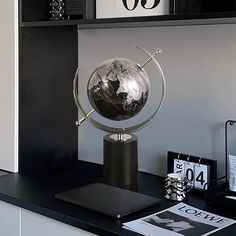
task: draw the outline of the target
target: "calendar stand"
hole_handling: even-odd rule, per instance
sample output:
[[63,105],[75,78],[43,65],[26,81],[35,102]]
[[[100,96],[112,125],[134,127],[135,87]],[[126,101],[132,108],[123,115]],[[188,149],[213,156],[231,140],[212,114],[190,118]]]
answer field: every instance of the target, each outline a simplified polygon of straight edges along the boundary
[[[236,124],[236,120],[227,120],[225,123],[225,175],[221,177],[211,181],[210,182],[206,184],[206,186],[210,186],[206,192],[205,197],[208,202],[231,207],[236,207],[236,192],[233,192],[229,190],[229,186],[228,177],[229,179],[228,172],[228,127]],[[215,186],[212,187],[212,183],[215,183]]]
[[168,154],[167,162],[168,169],[168,173],[179,173],[184,174],[188,177],[186,178],[193,183],[193,188],[194,190],[202,192],[206,190],[208,186],[206,187],[205,188],[206,183],[207,183],[216,179],[217,177],[217,161],[213,160],[211,160],[201,157],[186,154],[173,152],[169,151]]

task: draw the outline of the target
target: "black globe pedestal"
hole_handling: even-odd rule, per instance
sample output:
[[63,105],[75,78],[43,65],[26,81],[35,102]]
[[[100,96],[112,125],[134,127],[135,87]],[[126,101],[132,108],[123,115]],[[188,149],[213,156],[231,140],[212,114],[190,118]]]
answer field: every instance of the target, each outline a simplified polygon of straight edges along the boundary
[[129,133],[130,139],[126,140],[116,140],[112,138],[110,134],[104,136],[104,183],[115,186],[135,190],[137,186],[138,166],[138,153],[137,136]]

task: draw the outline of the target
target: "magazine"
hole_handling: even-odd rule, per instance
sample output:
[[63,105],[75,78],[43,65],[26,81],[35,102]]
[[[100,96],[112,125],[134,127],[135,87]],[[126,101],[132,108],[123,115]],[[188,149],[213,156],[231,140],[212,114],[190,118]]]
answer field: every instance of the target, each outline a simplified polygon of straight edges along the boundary
[[154,214],[132,221],[123,224],[123,228],[133,231],[146,236],[154,236],[158,235],[165,236],[175,236],[179,235],[192,236],[206,236],[218,231],[235,223],[236,221],[234,220],[217,215],[204,211],[183,203],[179,203],[179,204]]

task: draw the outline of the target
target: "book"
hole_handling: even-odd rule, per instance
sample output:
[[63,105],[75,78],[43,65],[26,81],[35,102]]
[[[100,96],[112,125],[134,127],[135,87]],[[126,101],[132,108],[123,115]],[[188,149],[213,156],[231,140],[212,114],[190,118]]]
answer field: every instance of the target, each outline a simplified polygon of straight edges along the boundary
[[123,228],[133,231],[146,236],[154,236],[158,235],[167,236],[179,236],[183,235],[188,236],[206,236],[218,231],[235,223],[235,220],[224,217],[205,211],[199,209],[183,203],[178,204],[164,210],[148,216],[129,222],[123,223]]

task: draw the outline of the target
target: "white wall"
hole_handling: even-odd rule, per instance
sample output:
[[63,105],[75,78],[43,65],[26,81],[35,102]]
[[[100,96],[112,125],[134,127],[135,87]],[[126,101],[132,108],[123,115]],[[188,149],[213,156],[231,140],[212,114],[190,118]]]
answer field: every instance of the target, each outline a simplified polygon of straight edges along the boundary
[[18,155],[17,141],[18,133],[17,123],[18,101],[18,54],[18,0],[11,0],[5,1],[1,0],[0,3],[0,112],[0,169],[11,171],[17,171],[18,167],[18,163],[17,159]]
[[[139,138],[139,169],[162,175],[166,175],[166,151],[170,150],[209,158],[218,160],[220,165],[220,173],[223,173],[224,155],[224,122],[228,119],[236,119],[236,24],[222,25],[181,26],[167,27],[113,29],[85,30],[79,30],[79,64],[81,68],[81,77],[82,81],[80,91],[84,101],[86,96],[86,85],[89,75],[96,66],[104,60],[115,57],[124,57],[139,62],[143,61],[143,55],[134,49],[132,45],[140,45],[151,51],[160,47],[164,52],[158,59],[164,71],[167,82],[167,95],[164,106],[158,118],[143,130],[137,133]],[[102,140],[104,133],[84,123],[79,130],[79,159],[102,163]],[[230,133],[230,152],[236,153],[236,129]],[[151,77],[156,76],[149,65],[147,71]],[[152,90],[156,91],[155,85]]]

